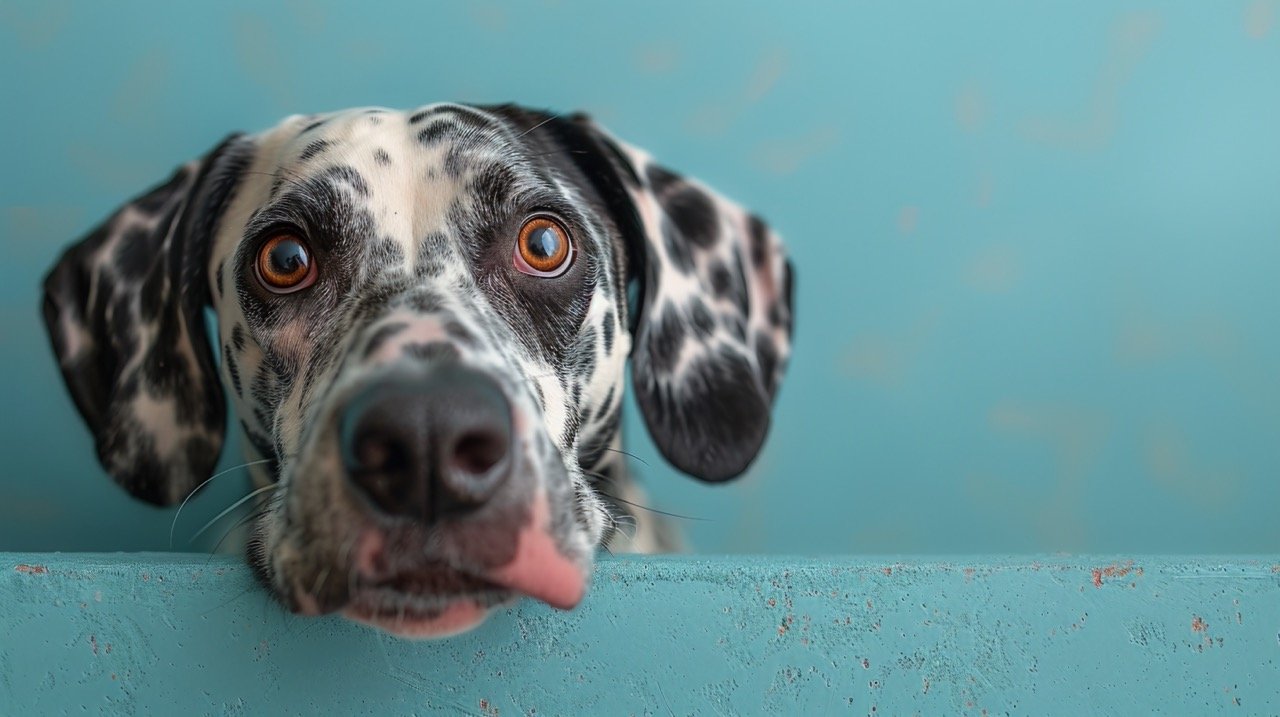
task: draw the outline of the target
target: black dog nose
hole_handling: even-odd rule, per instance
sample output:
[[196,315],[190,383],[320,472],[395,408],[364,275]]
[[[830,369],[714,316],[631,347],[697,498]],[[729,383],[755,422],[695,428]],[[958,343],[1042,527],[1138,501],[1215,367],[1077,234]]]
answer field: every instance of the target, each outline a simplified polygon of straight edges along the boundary
[[513,431],[510,405],[498,384],[482,373],[453,364],[434,367],[429,374],[385,380],[358,395],[345,410],[340,428],[342,457],[349,479],[385,513],[431,523],[445,517],[459,516],[483,506],[505,483],[511,472]]

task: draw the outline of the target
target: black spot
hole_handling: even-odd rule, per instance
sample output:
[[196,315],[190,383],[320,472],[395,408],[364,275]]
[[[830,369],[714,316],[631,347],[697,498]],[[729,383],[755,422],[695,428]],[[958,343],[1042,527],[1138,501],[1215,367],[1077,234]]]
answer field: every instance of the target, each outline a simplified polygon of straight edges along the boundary
[[595,328],[589,328],[580,335],[578,341],[582,349],[579,353],[579,357],[574,369],[578,376],[590,376],[595,372],[596,364],[596,356],[597,334]]
[[689,311],[693,329],[700,338],[705,338],[709,336],[714,332],[715,324],[714,318],[703,301],[700,298],[692,297]]
[[715,245],[719,233],[718,216],[710,200],[704,192],[691,187],[686,187],[659,200],[668,215],[678,228],[682,236],[685,240],[705,249]]
[[260,424],[267,427],[271,425],[270,420],[265,412],[268,406],[274,407],[278,401],[276,390],[276,383],[274,377],[265,366],[260,366],[253,378],[250,385],[250,394],[255,405],[254,410],[255,416],[260,419]]
[[438,114],[438,118],[430,121],[418,134],[418,139],[422,144],[430,146],[446,136],[451,135],[461,137],[467,135],[483,136],[492,130],[492,121],[464,107],[452,106],[446,109],[440,108],[420,112],[410,117],[411,125],[424,120],[433,114]]
[[757,215],[750,215],[748,221],[750,254],[752,263],[757,269],[763,267],[767,258],[768,238],[768,227]]
[[734,298],[744,318],[750,315],[750,296],[747,290],[747,281],[740,251],[736,249],[732,253],[734,261],[734,275],[736,279],[736,289],[734,293]]
[[318,178],[322,180],[326,180],[333,184],[345,183],[360,196],[368,197],[370,193],[369,185],[361,174],[351,166],[336,166],[325,170]]
[[400,244],[392,239],[384,237],[376,242],[370,250],[370,260],[367,268],[374,272],[387,269],[396,266],[403,266],[405,259],[404,252]]
[[686,333],[678,312],[674,307],[667,305],[661,315],[649,328],[644,348],[653,373],[660,375],[670,374],[674,368],[684,342]]
[[603,350],[606,355],[611,354],[613,349],[614,335],[614,315],[612,311],[608,311],[605,316],[602,331]]
[[281,355],[273,351],[267,351],[264,356],[264,364],[268,366],[275,374],[281,386],[285,387],[286,392],[296,378],[298,365],[291,360],[287,360]]
[[595,418],[596,422],[602,419],[610,412],[615,394],[615,387],[611,385],[603,401],[598,408]]
[[476,339],[469,330],[457,321],[451,319],[445,323],[445,331],[452,339],[458,343],[468,347],[474,347],[476,344]]
[[245,335],[243,327],[238,324],[233,327],[231,334],[231,338],[232,344],[237,352],[243,352],[245,345]]
[[415,343],[406,345],[401,352],[407,357],[423,361],[456,361],[459,357],[458,349],[454,345],[444,342],[434,342],[430,343]]
[[325,124],[329,120],[325,119],[321,119],[313,122],[309,124],[301,130],[300,134],[304,134],[313,130]]
[[384,149],[377,149],[374,154],[374,158],[377,164],[384,166],[391,164],[391,157]]
[[239,396],[243,396],[242,384],[238,365],[231,349],[230,344],[224,347],[224,362],[231,380],[234,391]]
[[415,270],[416,274],[420,277],[437,277],[444,272],[444,263],[449,256],[447,236],[439,232],[433,232],[424,237],[419,246]]
[[689,248],[668,218],[662,217],[660,224],[660,228],[667,256],[674,267],[684,274],[690,274],[694,269],[694,264]]
[[475,202],[482,207],[503,207],[506,199],[511,195],[518,180],[515,172],[505,164],[496,163],[488,166],[476,173],[470,184],[470,188]]
[[652,190],[656,194],[665,194],[673,187],[677,187],[685,182],[683,178],[676,174],[656,164],[650,164],[646,169],[646,177]]
[[763,335],[757,335],[755,343],[755,350],[762,380],[767,394],[772,398],[775,388],[775,373],[778,363],[778,356],[776,348],[771,340]]
[[331,144],[325,140],[316,140],[311,142],[304,148],[299,157],[301,161],[308,161],[320,154]]
[[246,423],[242,421],[241,423],[246,437],[256,452],[265,458],[273,458],[276,454],[271,441],[264,435],[254,430]]
[[598,480],[609,481],[615,464],[609,462],[616,459],[616,454],[610,453],[609,442],[619,429],[619,411],[601,413],[596,420],[597,426],[590,439],[584,439],[580,444],[579,464],[593,473],[605,474],[603,478],[588,474],[588,480],[594,483]]
[[455,129],[455,124],[446,120],[436,120],[428,125],[418,133],[418,141],[424,145],[429,146],[436,144]]
[[366,345],[362,356],[367,359],[379,350],[385,343],[390,338],[407,328],[408,324],[404,322],[391,322],[378,327],[370,337]]
[[218,264],[215,273],[215,280],[213,288],[215,297],[220,296],[224,282],[224,275],[225,261]]
[[718,298],[729,298],[733,288],[732,281],[732,276],[727,267],[723,263],[716,261],[710,267],[710,281],[713,293]]
[[441,306],[440,300],[435,296],[420,292],[411,295],[405,300],[405,304],[414,311],[420,314],[429,314],[440,310]]
[[744,344],[746,343],[746,324],[745,317],[735,314],[729,313],[721,314],[721,325],[733,335],[736,339]]
[[718,215],[709,197],[701,190],[691,185],[683,178],[657,165],[650,165],[646,172],[651,186],[659,202],[686,240],[704,248],[714,245],[718,232]]
[[158,257],[158,248],[152,238],[152,233],[147,231],[140,226],[134,226],[129,229],[119,238],[114,257],[114,264],[121,277],[128,281],[138,281],[144,278]]
[[773,326],[782,327],[785,325],[787,317],[785,308],[783,304],[778,301],[770,305],[768,313],[768,320]]

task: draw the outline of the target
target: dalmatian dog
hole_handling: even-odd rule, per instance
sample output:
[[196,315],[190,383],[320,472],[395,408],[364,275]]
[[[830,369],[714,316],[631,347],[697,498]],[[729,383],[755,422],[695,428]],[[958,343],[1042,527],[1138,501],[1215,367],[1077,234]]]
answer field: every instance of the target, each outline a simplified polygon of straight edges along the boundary
[[[160,506],[181,502],[208,479],[220,455],[230,398],[261,495],[244,540],[248,560],[263,586],[289,610],[306,615],[336,613],[404,637],[444,636],[472,628],[493,609],[525,595],[566,610],[584,598],[597,546],[656,553],[675,544],[669,530],[635,511],[639,493],[624,464],[619,419],[628,356],[638,405],[658,449],[677,469],[703,481],[725,481],[743,473],[760,450],[791,345],[793,272],[778,238],[758,217],[613,137],[584,115],[563,116],[511,106],[436,104],[409,111],[363,109],[289,118],[261,134],[235,134],[125,206],[62,255],[45,280],[43,313],[66,385],[95,439],[100,463],[130,494]],[[216,339],[205,318],[210,306],[216,315]]]

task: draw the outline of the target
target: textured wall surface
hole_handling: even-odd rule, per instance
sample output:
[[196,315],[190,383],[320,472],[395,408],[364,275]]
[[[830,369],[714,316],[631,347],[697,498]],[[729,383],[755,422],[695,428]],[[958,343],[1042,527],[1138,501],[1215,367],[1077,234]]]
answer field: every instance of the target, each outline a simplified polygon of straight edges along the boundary
[[[657,508],[704,519],[684,522],[699,549],[717,552],[1269,552],[1280,548],[1280,292],[1280,4],[1273,0],[1145,3],[705,2],[598,3],[581,0],[512,3],[326,2],[0,2],[0,399],[0,550],[166,550],[172,513],[136,504],[100,475],[89,440],[58,380],[37,315],[37,281],[59,250],[122,202],[235,129],[261,129],[285,115],[361,105],[409,107],[437,100],[504,101],[591,112],[620,135],[763,213],[789,241],[798,267],[798,337],[768,450],[748,477],[729,487],[700,486],[667,469],[632,414],[630,442]],[[178,527],[179,542],[244,491],[243,473],[231,472],[193,502]]]
[[735,559],[604,560],[597,570],[593,592],[577,611],[562,614],[528,602],[497,614],[473,633],[441,642],[403,642],[334,618],[287,617],[254,587],[243,565],[223,557],[8,554],[0,556],[0,677],[0,712],[159,714],[463,713],[493,717],[568,714],[1033,714],[1274,714],[1280,711],[1280,556],[1254,559],[966,558],[945,561]]

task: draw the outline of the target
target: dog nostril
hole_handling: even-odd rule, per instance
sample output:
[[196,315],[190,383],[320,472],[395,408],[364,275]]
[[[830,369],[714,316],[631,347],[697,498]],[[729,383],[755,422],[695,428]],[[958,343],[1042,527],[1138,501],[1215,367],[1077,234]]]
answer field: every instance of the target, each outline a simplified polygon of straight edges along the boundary
[[455,444],[451,458],[451,467],[457,472],[474,476],[482,476],[490,471],[506,458],[508,437],[485,431],[473,431],[460,437]]

